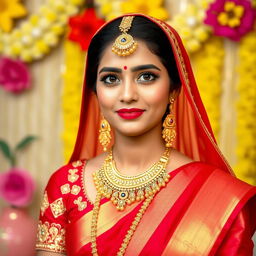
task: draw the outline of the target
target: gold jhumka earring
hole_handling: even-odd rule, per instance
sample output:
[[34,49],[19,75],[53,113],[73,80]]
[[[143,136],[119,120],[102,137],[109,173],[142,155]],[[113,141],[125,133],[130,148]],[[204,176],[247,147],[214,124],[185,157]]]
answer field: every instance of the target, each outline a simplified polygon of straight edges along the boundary
[[131,54],[136,50],[137,46],[138,45],[136,41],[134,41],[133,37],[129,34],[127,32],[131,27],[134,16],[124,16],[119,26],[119,28],[122,33],[121,35],[117,37],[112,47],[112,51],[118,55],[121,56],[127,56]]
[[175,116],[173,112],[173,108],[174,98],[171,98],[170,100],[169,111],[170,111],[168,115],[166,117],[163,123],[163,125],[162,136],[166,143],[166,147],[168,148],[173,146],[174,141],[176,137],[176,132],[175,127],[176,129],[176,123]]
[[110,125],[106,119],[104,117],[101,121],[100,125],[99,136],[99,141],[103,148],[104,153],[105,152],[107,151],[107,147],[109,144],[111,140],[111,129]]

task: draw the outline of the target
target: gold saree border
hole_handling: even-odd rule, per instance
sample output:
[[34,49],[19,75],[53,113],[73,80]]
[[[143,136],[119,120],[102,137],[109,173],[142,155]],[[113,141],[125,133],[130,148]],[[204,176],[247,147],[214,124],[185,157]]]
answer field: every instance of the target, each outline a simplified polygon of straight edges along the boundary
[[[178,256],[186,256],[213,255],[212,249],[219,236],[222,232],[225,225],[239,203],[252,188],[243,182],[238,183],[233,181],[233,178],[221,170],[216,169],[202,187],[187,210],[181,221],[172,236],[162,255],[163,256],[173,255]],[[201,213],[200,211],[202,205],[205,206]],[[215,189],[216,184],[218,184],[218,189]]]

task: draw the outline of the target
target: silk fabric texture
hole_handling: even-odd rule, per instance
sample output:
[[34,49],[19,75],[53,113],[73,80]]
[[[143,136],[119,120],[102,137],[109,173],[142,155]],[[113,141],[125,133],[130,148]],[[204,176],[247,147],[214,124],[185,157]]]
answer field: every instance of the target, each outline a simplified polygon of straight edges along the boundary
[[[142,16],[150,20],[162,29],[168,38],[173,51],[182,85],[180,93],[174,105],[174,111],[177,123],[176,130],[177,135],[174,148],[195,160],[210,164],[206,165],[199,163],[187,166],[177,172],[166,188],[159,193],[146,213],[138,227],[132,240],[127,249],[127,255],[155,255],[159,252],[164,255],[223,255],[237,255],[239,244],[243,241],[244,245],[248,250],[243,250],[242,255],[250,255],[252,244],[249,238],[255,228],[255,220],[251,219],[250,215],[255,209],[255,188],[233,178],[233,172],[217,146],[206,112],[200,97],[187,53],[177,32],[167,24],[154,18],[139,14],[130,14],[135,16]],[[70,162],[80,159],[89,159],[101,153],[102,148],[98,141],[98,133],[101,116],[97,100],[94,94],[90,91],[87,78],[90,74],[90,67],[87,63],[85,75],[79,128],[75,147]],[[127,223],[131,223],[138,209],[138,205],[130,206],[128,212],[122,213],[117,212],[110,202],[106,202],[100,207],[99,224],[98,250],[105,255],[113,255],[113,250],[117,252],[116,243],[121,242],[129,228]],[[75,222],[68,225],[67,230],[66,244],[69,255],[87,255],[90,250],[89,235],[91,212]],[[210,208],[207,200],[214,200],[216,207]],[[167,239],[161,243],[162,247],[157,246],[157,239]],[[250,224],[248,229],[243,229],[245,222]],[[159,215],[157,209],[162,209],[163,213]],[[223,197],[221,191],[228,190]],[[203,205],[208,209],[199,209]],[[156,221],[158,215],[163,217]],[[219,186],[215,191],[215,183]],[[230,187],[234,180],[235,185]],[[150,240],[152,245],[147,245]],[[160,249],[154,252],[154,248]],[[201,212],[209,214],[198,214]],[[169,206],[165,205],[169,201]]]

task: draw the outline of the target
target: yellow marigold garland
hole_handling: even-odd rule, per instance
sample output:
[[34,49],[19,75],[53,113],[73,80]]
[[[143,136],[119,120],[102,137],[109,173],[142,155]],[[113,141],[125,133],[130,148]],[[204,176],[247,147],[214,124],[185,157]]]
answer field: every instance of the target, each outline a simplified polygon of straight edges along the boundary
[[237,145],[236,149],[237,157],[237,163],[235,167],[235,172],[240,179],[244,180],[249,183],[256,185],[256,139],[256,67],[256,47],[255,49],[256,41],[256,35],[255,31],[249,34],[242,39],[240,43],[239,52],[240,63],[238,69],[239,80],[237,89],[238,89],[237,116]]
[[73,150],[78,128],[80,112],[81,99],[82,93],[81,93],[83,81],[84,68],[85,62],[85,53],[81,51],[79,45],[67,40],[66,40],[64,44],[65,56],[65,68],[63,76],[64,84],[63,94],[62,99],[62,108],[63,114],[64,130],[62,135],[64,146],[64,156],[65,160],[69,160]]
[[142,0],[115,0],[111,1],[107,0],[95,0],[96,5],[99,9],[100,15],[104,17],[107,21],[125,13],[141,13],[149,15],[159,19],[164,20],[168,19],[169,15],[167,10],[164,6],[164,1],[162,0],[146,0],[148,1]]
[[220,110],[221,86],[224,52],[224,48],[222,39],[216,37],[212,37],[200,48],[202,49],[192,56],[193,66],[195,71],[195,75],[201,96],[209,118],[214,134],[217,139],[219,134],[220,128]]
[[188,52],[192,53],[198,51],[206,41],[207,41],[211,34],[211,28],[203,23],[205,16],[205,10],[202,5],[188,4],[185,10],[172,18],[168,23],[176,29],[181,37],[186,48]]
[[104,17],[107,21],[112,19],[122,14],[121,7],[121,3],[122,5],[123,0],[111,0],[113,1],[105,0],[95,0],[96,7],[98,8],[100,16]]
[[159,19],[163,20],[167,20],[169,17],[168,11],[167,10],[164,6],[164,1],[162,0],[146,0],[148,1],[142,0],[127,0],[122,2],[122,12],[125,13],[137,13],[135,12],[146,14]]
[[45,4],[40,7],[38,13],[30,16],[26,21],[22,23],[20,27],[14,29],[9,33],[3,33],[0,29],[0,54],[23,60],[25,62],[30,62],[41,58],[50,51],[51,47],[55,46],[59,40],[59,36],[65,32],[67,22],[70,16],[75,14],[79,11],[79,7],[85,0],[48,0]]

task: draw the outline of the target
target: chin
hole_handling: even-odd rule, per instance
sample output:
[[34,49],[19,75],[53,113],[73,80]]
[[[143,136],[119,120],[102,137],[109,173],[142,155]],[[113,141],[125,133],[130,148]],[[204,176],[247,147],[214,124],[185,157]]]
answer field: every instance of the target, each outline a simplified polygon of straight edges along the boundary
[[153,130],[151,129],[155,127],[156,126],[152,127],[141,127],[139,130],[138,126],[136,127],[126,127],[126,129],[116,129],[116,132],[123,136],[130,137],[136,137],[141,136]]
[[140,136],[144,134],[144,132],[138,131],[134,131],[128,130],[130,131],[117,130],[116,132],[120,135],[127,137],[135,137]]

